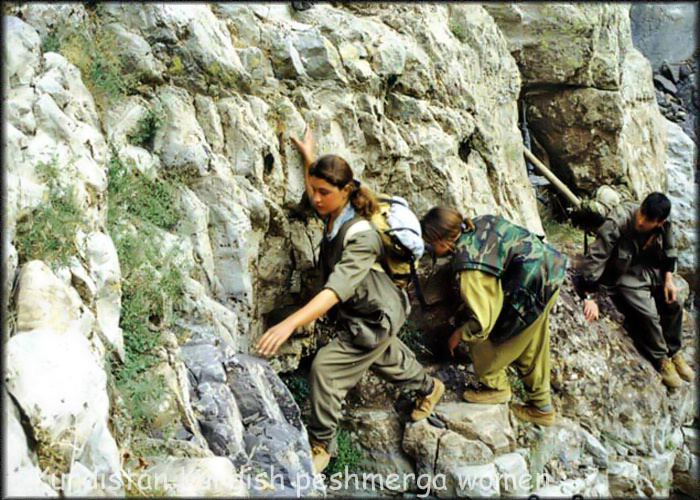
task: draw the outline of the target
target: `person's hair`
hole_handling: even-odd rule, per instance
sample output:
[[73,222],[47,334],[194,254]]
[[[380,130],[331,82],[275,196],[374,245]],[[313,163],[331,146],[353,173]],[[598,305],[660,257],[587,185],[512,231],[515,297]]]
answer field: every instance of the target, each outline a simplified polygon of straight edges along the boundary
[[471,220],[462,216],[456,209],[448,207],[434,207],[428,211],[421,221],[421,228],[424,240],[429,243],[433,244],[438,241],[452,241],[457,239],[463,230],[463,224],[465,229],[472,230],[475,228]]
[[352,169],[344,159],[339,156],[332,154],[328,154],[319,158],[310,166],[309,175],[321,179],[338,188],[342,189],[350,183],[352,189],[351,190],[349,199],[353,207],[358,214],[364,217],[369,218],[380,209],[377,201],[370,189],[354,180]]
[[667,196],[659,192],[653,192],[646,197],[642,203],[640,208],[643,215],[648,219],[655,222],[659,222],[664,220],[669,216],[671,209],[671,203]]

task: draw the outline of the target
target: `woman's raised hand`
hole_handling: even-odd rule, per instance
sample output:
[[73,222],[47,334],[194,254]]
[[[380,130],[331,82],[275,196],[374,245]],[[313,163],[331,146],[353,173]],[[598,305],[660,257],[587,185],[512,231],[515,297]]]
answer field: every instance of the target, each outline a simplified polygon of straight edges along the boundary
[[291,141],[292,141],[303,157],[305,162],[308,164],[312,163],[314,158],[315,140],[312,134],[311,129],[309,124],[307,122],[304,136],[302,141],[300,141],[294,136],[290,136]]

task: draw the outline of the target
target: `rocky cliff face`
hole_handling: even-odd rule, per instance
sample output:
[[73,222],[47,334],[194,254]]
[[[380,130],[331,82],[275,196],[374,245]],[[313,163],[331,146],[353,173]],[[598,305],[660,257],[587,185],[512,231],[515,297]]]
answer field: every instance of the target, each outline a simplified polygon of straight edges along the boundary
[[[523,159],[517,109],[522,87],[527,91],[528,117],[542,146],[582,179],[611,180],[612,171],[636,191],[663,187],[664,128],[659,125],[643,59],[628,45],[629,25],[625,7],[562,6],[553,9],[569,55],[537,48],[525,19],[554,34],[556,27],[536,8],[470,5],[316,5],[299,13],[286,4],[99,4],[27,4],[6,7],[5,81],[7,193],[4,289],[8,296],[6,403],[10,425],[8,493],[26,496],[156,494],[174,495],[317,494],[324,486],[298,482],[310,469],[307,439],[298,408],[273,371],[291,371],[318,346],[318,334],[309,326],[268,365],[247,357],[250,346],[283,307],[308,297],[321,225],[299,209],[304,179],[301,161],[289,140],[311,122],[320,153],[336,152],[348,160],[357,176],[375,191],[404,195],[419,215],[435,203],[454,205],[467,215],[499,213],[539,234],[544,232]],[[542,469],[551,458],[534,458],[537,438],[516,433],[505,409],[474,408],[453,400],[439,410],[446,430],[424,424],[404,429],[390,402],[359,423],[352,439],[361,444],[363,432],[382,437],[387,449],[371,448],[364,465],[384,470],[445,472],[450,479],[446,492],[471,494],[457,478],[506,470]],[[623,430],[612,434],[629,445],[649,427],[660,427],[660,441],[674,435],[674,457],[681,425],[689,414],[686,389],[671,399],[660,389],[642,411],[633,407],[641,393],[629,394],[625,417],[601,407],[589,414],[591,433],[629,418],[638,423],[627,442]],[[581,413],[565,395],[588,401],[606,397],[596,377],[563,393],[558,403],[570,426],[545,436],[583,436]],[[582,348],[603,365],[614,335],[606,330],[604,346],[572,333],[555,345],[557,354]],[[640,467],[639,477],[653,480],[656,444],[643,441],[619,468]],[[608,478],[601,456],[614,445],[591,440],[599,478]],[[577,119],[550,127],[536,125],[572,110]],[[556,370],[563,386],[580,376],[570,371],[573,360]],[[543,84],[587,87],[534,96]],[[679,414],[658,424],[653,402]],[[587,478],[576,491],[604,491]],[[621,366],[637,358],[629,348],[621,354]],[[503,423],[496,428],[481,428],[484,421]],[[399,490],[417,492],[416,480]],[[582,100],[586,91],[594,97],[591,107]],[[368,389],[382,394],[381,383],[372,383]],[[573,151],[585,143],[589,157]],[[369,408],[347,414],[350,422]],[[594,184],[585,180],[575,185],[584,190]],[[585,329],[567,324],[567,333]],[[557,143],[571,151],[556,152]]]
[[554,170],[582,193],[591,192],[598,184],[625,184],[637,199],[652,190],[664,190],[666,186],[664,166],[665,138],[661,116],[656,106],[649,62],[632,46],[628,6],[605,4],[570,5],[566,4],[501,4],[486,6],[505,34],[511,52],[517,60],[523,76],[526,117],[535,137]]

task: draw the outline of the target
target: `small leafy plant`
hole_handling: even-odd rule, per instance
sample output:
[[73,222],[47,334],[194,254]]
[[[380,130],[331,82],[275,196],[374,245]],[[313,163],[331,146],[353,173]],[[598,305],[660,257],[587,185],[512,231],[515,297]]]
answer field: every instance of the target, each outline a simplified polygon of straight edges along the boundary
[[346,468],[349,471],[354,471],[357,467],[361,459],[360,451],[353,445],[349,433],[342,429],[338,431],[336,438],[336,456],[332,458],[324,474],[329,477],[337,473],[344,473]]

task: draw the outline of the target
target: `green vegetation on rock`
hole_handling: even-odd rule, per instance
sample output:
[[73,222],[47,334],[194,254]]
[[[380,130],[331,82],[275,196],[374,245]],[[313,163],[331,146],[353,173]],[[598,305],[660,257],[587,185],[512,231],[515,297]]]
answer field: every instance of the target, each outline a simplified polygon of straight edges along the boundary
[[424,343],[423,333],[418,328],[414,321],[407,320],[401,329],[398,334],[399,339],[411,349],[416,355],[420,359],[433,356],[432,352]]
[[86,224],[84,215],[76,200],[74,190],[59,185],[56,161],[39,164],[36,169],[37,173],[48,185],[48,192],[45,201],[31,211],[20,216],[17,220],[14,243],[17,249],[20,264],[35,259],[41,260],[52,266],[58,266],[67,265],[70,257],[77,254],[76,237],[77,231]]
[[342,429],[337,432],[336,439],[336,454],[331,460],[324,474],[329,477],[337,473],[344,473],[346,468],[350,472],[354,471],[357,467],[361,459],[361,455],[358,449],[352,443],[349,433]]
[[122,97],[133,92],[138,82],[134,74],[127,72],[118,39],[115,34],[104,28],[96,18],[95,21],[82,24],[61,34],[50,34],[44,39],[43,44],[45,50],[57,51],[63,55],[80,70],[85,84],[99,105],[111,102],[115,98]]
[[135,170],[130,170],[120,162],[115,152],[113,152],[108,174],[109,184],[108,228],[116,246],[122,273],[122,304],[120,324],[124,334],[125,360],[122,365],[114,366],[115,385],[122,397],[126,410],[121,416],[127,415],[131,422],[128,428],[145,433],[158,414],[158,405],[166,391],[162,377],[153,375],[153,371],[160,361],[165,343],[161,332],[173,327],[173,310],[179,303],[183,294],[183,270],[177,261],[177,247],[164,254],[159,237],[163,230],[172,229],[178,220],[177,186],[157,178],[152,180]]
[[163,124],[165,120],[165,115],[161,107],[157,103],[154,107],[150,108],[137,124],[135,129],[127,135],[127,140],[131,143],[138,146],[150,147],[157,131]]
[[310,387],[307,379],[304,377],[296,375],[280,375],[281,380],[283,381],[290,391],[298,406],[301,408],[309,398],[310,394]]

